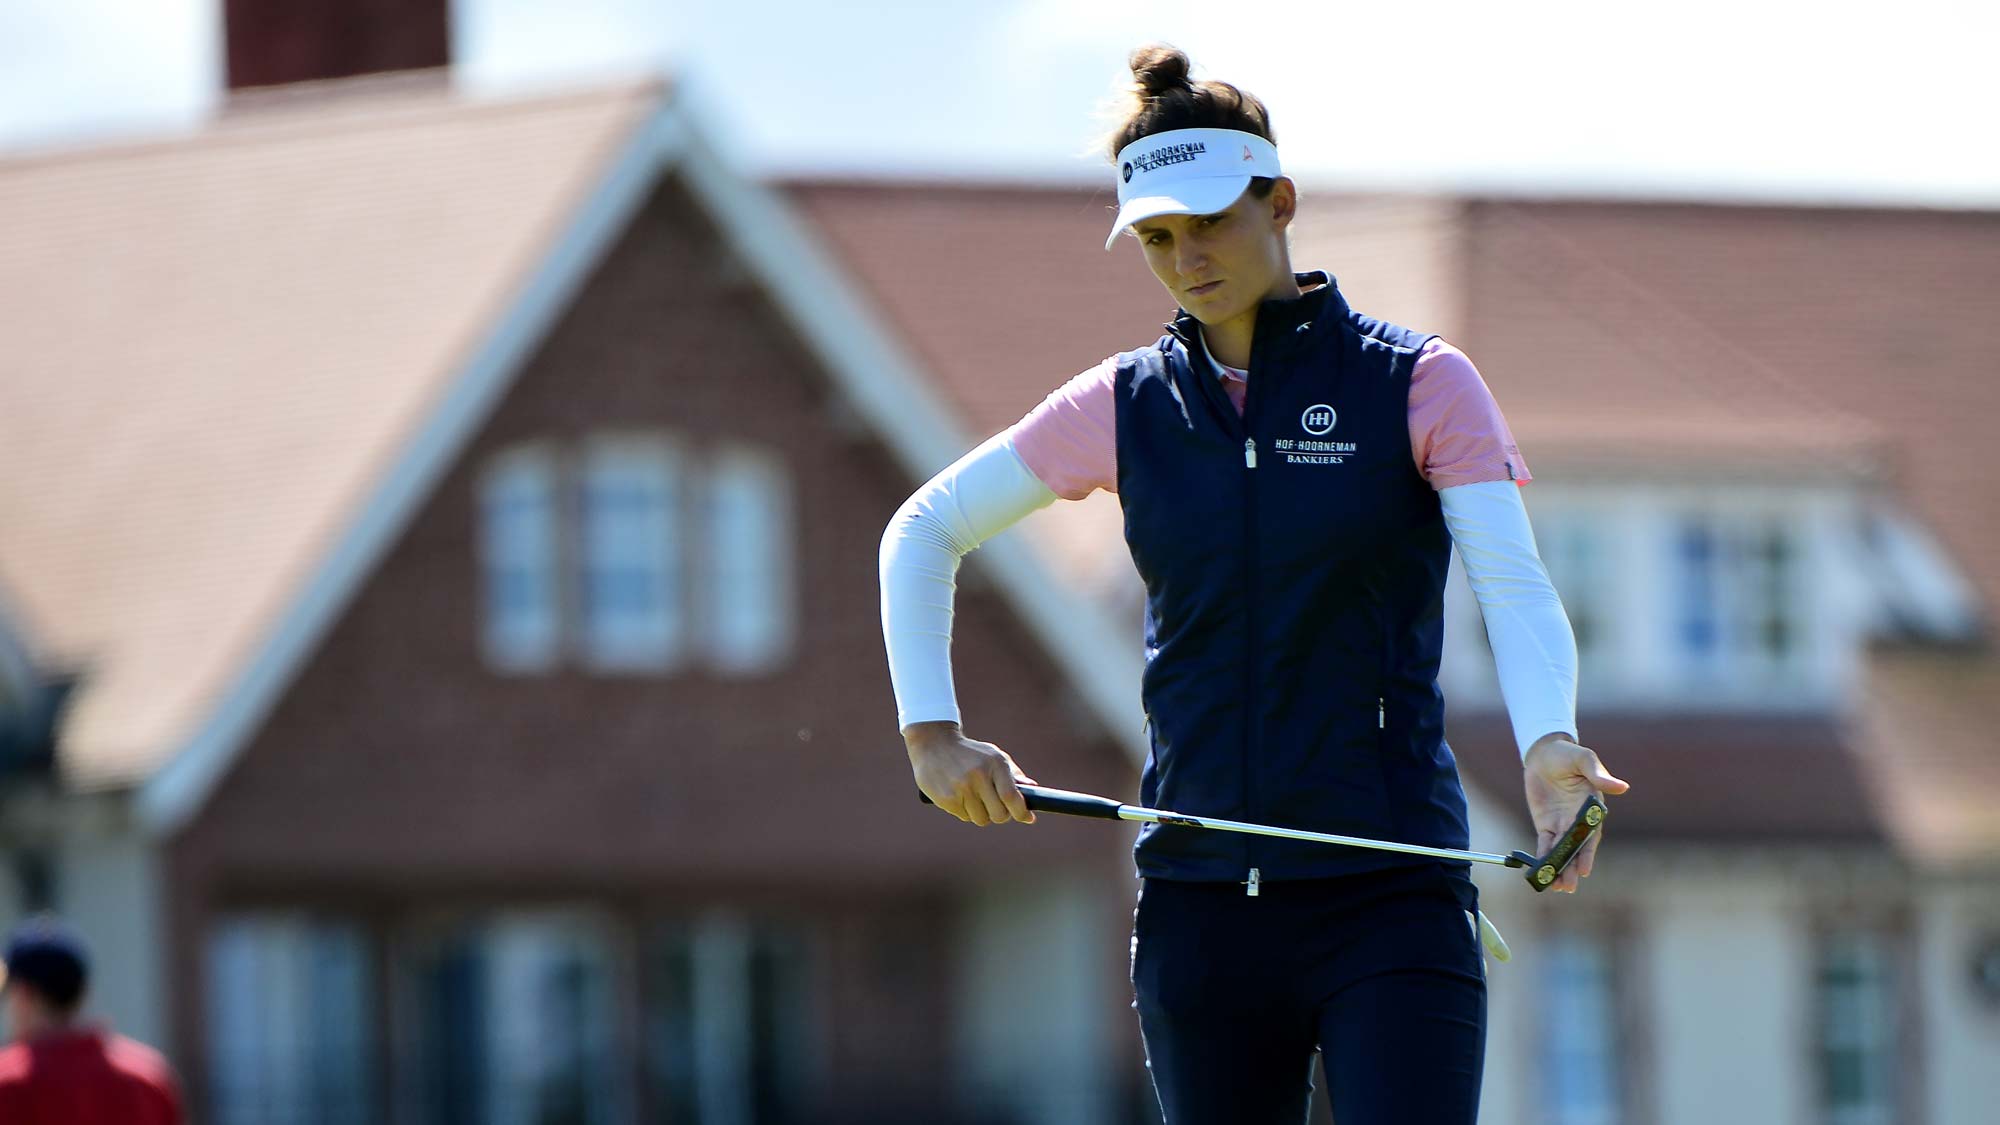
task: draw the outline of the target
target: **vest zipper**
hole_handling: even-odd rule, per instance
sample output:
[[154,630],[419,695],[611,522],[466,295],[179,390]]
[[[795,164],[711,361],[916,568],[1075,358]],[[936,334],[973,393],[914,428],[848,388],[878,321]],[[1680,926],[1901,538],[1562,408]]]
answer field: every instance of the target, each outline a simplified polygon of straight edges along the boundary
[[1260,870],[1254,866],[1248,870],[1248,877],[1245,883],[1247,896],[1252,898],[1260,895]]
[[[1242,795],[1248,820],[1257,821],[1259,814],[1253,756],[1263,737],[1257,709],[1258,689],[1256,654],[1260,648],[1259,619],[1256,591],[1259,586],[1257,500],[1254,472],[1256,465],[1256,444],[1254,436],[1255,406],[1260,398],[1260,380],[1253,375],[1246,389],[1241,421],[1245,438],[1244,448],[1246,471],[1243,478],[1245,550],[1245,627],[1249,649],[1244,658],[1244,725],[1241,767]],[[1256,896],[1261,875],[1258,866],[1251,866],[1245,894]],[[1256,863],[1260,849],[1254,839],[1245,842],[1246,866]],[[1253,330],[1250,370],[1254,373],[1259,369],[1257,339]]]
[[1384,697],[1378,697],[1378,730],[1386,730],[1386,710]]

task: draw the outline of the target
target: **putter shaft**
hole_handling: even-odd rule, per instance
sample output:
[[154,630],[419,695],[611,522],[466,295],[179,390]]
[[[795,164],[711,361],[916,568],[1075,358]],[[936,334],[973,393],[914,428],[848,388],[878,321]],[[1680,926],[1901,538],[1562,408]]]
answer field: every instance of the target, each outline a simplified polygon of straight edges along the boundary
[[[1519,850],[1505,855],[1394,842],[1205,817],[1126,804],[1098,795],[1024,784],[1018,786],[1031,810],[1097,818],[1225,831],[1495,865],[1513,868],[1527,868],[1525,875],[1532,889],[1546,891],[1602,823],[1608,811],[1602,799],[1591,793],[1569,827],[1545,857]],[[929,797],[919,792],[920,798],[929,804]]]
[[1131,805],[1095,795],[1022,784],[1021,789],[1030,809],[1134,822],[1184,826],[1362,848],[1526,869],[1525,877],[1536,892],[1547,890],[1604,820],[1608,810],[1599,796],[1590,793],[1569,827],[1544,857],[1521,851],[1505,854],[1441,848],[1203,817]]
[[[1142,823],[1154,823],[1235,832],[1309,842],[1332,844],[1440,858],[1514,867],[1524,866],[1518,859],[1493,853],[1435,847],[1254,824],[1217,818],[1199,817],[1137,806],[1121,805],[1118,814],[1119,819]],[[1032,787],[1022,786],[1024,794]]]

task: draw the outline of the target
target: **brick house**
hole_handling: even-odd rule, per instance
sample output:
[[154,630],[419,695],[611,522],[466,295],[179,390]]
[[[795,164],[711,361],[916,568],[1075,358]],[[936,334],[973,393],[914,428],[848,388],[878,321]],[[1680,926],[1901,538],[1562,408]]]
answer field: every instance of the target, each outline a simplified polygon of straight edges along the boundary
[[[912,486],[971,440],[779,195],[728,173],[668,91],[655,85],[498,103],[467,99],[423,74],[238,100],[215,126],[184,140],[22,159],[0,166],[0,259],[12,327],[0,444],[1,671],[13,739],[0,840],[17,878],[4,913],[54,905],[100,943],[99,1010],[172,1051],[210,1121],[1114,1121],[1141,1096],[1135,1036],[1124,1024],[1124,928],[1133,889],[1125,831],[1071,820],[980,833],[918,806],[902,759],[879,636],[873,560],[881,527]],[[1136,707],[1115,690],[1132,660],[1027,549],[999,543],[967,573],[956,661],[987,738],[1026,748],[1069,784],[1116,793],[1135,788]],[[69,677],[75,685],[52,725],[47,705]]]
[[[1616,802],[1600,874],[1575,899],[1527,896],[1480,871],[1488,909],[1515,941],[1515,962],[1491,972],[1493,1014],[1482,1120],[1662,1124],[1691,1121],[1976,1122],[2000,1094],[1989,1060],[2000,1048],[2000,701],[1991,630],[2000,593],[2000,513],[1986,431],[2000,409],[1992,359],[2000,334],[1985,311],[2000,284],[2000,215],[1985,212],[1324,194],[1308,181],[1292,239],[1297,268],[1327,268],[1361,310],[1445,334],[1480,364],[1538,479],[1525,490],[1541,550],[1580,638],[1582,736],[1636,789]],[[1108,191],[809,181],[791,190],[979,433],[1003,428],[1072,372],[1156,334],[1171,308],[1129,248],[1099,251]],[[1475,603],[1456,574],[1447,595],[1447,729],[1474,801],[1474,839],[1509,840],[1522,831],[1518,773]],[[1140,592],[1119,538],[1116,500],[1102,494],[1034,516],[1027,533],[1111,614],[1136,616]],[[1009,363],[960,345],[1004,324]],[[919,266],[947,258],[962,265],[944,278]]]

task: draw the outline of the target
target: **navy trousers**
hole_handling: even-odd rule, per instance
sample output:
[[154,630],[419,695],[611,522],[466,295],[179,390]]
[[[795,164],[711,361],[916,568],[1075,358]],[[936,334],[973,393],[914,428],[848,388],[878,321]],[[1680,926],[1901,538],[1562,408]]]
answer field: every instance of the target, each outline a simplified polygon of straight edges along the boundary
[[1327,879],[1264,883],[1254,898],[1241,885],[1144,879],[1134,919],[1132,977],[1147,1062],[1167,1125],[1299,1125],[1308,1119],[1315,1048],[1324,1056],[1332,1115],[1337,1125],[1471,1125],[1476,1119],[1483,1060],[1486,1006],[1483,954],[1469,914],[1477,899],[1463,865],[1420,864]]

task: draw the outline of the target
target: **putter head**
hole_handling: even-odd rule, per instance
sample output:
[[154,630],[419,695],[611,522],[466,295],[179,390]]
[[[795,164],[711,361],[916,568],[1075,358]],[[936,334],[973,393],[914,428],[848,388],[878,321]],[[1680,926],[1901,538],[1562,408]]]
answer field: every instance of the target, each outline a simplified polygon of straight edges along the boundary
[[1593,834],[1598,831],[1608,814],[1608,808],[1600,797],[1593,791],[1578,811],[1570,826],[1543,857],[1532,857],[1523,852],[1514,853],[1508,858],[1526,860],[1526,879],[1537,893],[1547,890]]

